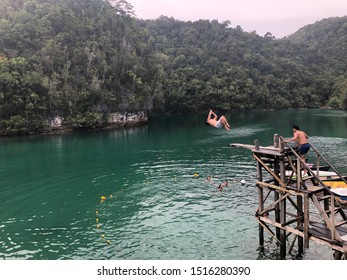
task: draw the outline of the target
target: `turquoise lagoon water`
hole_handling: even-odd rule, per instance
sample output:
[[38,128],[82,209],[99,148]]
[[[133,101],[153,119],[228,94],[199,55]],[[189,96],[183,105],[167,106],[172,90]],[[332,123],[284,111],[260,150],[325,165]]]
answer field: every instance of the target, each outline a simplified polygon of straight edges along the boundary
[[[258,225],[254,216],[257,205],[257,195],[255,185],[256,168],[250,151],[228,147],[229,143],[241,143],[252,144],[256,138],[264,145],[272,144],[274,132],[287,137],[292,135],[291,124],[299,124],[310,136],[310,140],[341,172],[347,172],[347,112],[327,110],[289,110],[266,112],[233,112],[226,115],[232,127],[230,132],[204,125],[206,115],[152,116],[148,124],[140,127],[92,131],[62,135],[13,138],[0,138],[0,259],[129,259],[279,259],[279,250],[271,237],[267,235],[264,250],[260,250],[258,242]],[[303,259],[332,259],[331,249],[311,243]],[[221,192],[215,188],[227,178],[230,186]],[[207,176],[212,176],[212,183],[206,181]],[[242,179],[247,180],[245,185],[239,184]],[[100,202],[101,196],[106,196],[106,201]],[[296,257],[288,255],[288,259]]]

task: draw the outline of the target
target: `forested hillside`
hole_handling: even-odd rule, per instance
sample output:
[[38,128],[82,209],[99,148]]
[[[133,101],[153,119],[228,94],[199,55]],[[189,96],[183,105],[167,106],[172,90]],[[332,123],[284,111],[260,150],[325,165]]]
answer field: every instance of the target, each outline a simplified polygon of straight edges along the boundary
[[118,111],[137,111],[176,112],[201,111],[211,108],[226,110],[253,109],[267,109],[332,106],[347,109],[346,53],[347,45],[347,18],[330,18],[303,28],[290,37],[278,40],[269,33],[263,36],[243,31],[241,27],[231,28],[230,22],[207,21],[185,22],[165,17],[154,20],[140,20],[135,17],[132,7],[125,0],[0,0],[0,129],[2,133],[40,133],[49,129],[49,121],[60,115],[65,125],[74,128],[84,128],[107,125],[108,115]]
[[320,56],[325,57],[326,59],[324,67],[331,72],[332,77],[331,80],[332,85],[331,90],[331,94],[329,97],[329,105],[333,107],[347,109],[347,30],[347,16],[325,19],[314,24],[309,25],[302,28],[288,38],[291,41],[301,45],[311,52],[316,53]]
[[78,128],[83,127],[102,126],[107,120],[107,114],[117,111],[151,110],[152,106],[151,96],[155,88],[156,76],[152,68],[156,66],[134,27],[134,21],[130,16],[132,11],[126,9],[126,5],[111,6],[110,2],[99,0],[0,0],[0,114],[2,130],[8,133],[42,132],[47,128],[49,120],[56,116],[63,116],[65,125]]
[[176,111],[204,110],[210,107],[228,110],[233,109],[273,109],[295,107],[317,107],[325,104],[330,93],[330,73],[325,67],[326,58],[317,52],[313,52],[299,44],[295,44],[288,40],[276,40],[269,34],[262,38],[255,33],[244,32],[241,27],[229,28],[230,22],[219,23],[215,21],[180,22],[172,18],[163,17],[157,20],[142,22],[140,27],[148,32],[146,39],[155,51],[157,62],[162,72],[162,95],[155,98],[155,108]]

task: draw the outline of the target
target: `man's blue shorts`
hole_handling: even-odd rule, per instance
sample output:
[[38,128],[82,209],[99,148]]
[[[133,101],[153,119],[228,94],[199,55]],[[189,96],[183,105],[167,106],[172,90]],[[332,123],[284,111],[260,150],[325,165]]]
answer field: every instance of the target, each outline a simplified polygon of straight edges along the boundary
[[300,146],[300,153],[301,155],[305,155],[309,150],[310,149],[310,145],[311,144],[307,143]]

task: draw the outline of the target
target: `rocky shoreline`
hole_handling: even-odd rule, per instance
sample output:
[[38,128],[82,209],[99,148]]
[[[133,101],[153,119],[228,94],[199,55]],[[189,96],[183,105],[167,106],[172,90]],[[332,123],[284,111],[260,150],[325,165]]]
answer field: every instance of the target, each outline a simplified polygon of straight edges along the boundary
[[[109,114],[108,119],[103,123],[99,124],[94,128],[112,128],[117,127],[136,126],[144,124],[148,122],[148,113],[145,111],[140,111],[136,112],[117,112]],[[79,130],[75,128],[72,128],[64,122],[64,117],[57,116],[49,121],[49,131],[44,134],[51,134],[69,132]],[[84,129],[83,127],[79,129]]]
[[118,112],[110,113],[105,120],[105,118],[99,119],[101,118],[96,119],[94,124],[90,126],[86,127],[82,125],[78,126],[73,126],[66,120],[60,116],[56,116],[47,120],[47,126],[43,129],[39,131],[31,131],[26,129],[13,131],[4,131],[0,124],[0,136],[14,136],[37,135],[45,135],[62,134],[71,132],[84,130],[103,129],[113,128],[120,127],[128,127],[139,126],[148,123],[148,113],[145,111],[139,111],[137,112]]

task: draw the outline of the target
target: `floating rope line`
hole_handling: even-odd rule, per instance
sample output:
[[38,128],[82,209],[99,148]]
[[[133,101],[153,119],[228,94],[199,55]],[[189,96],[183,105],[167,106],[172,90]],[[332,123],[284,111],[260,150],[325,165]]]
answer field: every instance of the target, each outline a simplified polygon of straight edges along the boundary
[[[96,227],[99,231],[101,228],[102,227],[99,219],[100,215],[100,208],[101,204],[105,203],[107,201],[107,197],[104,195],[103,194],[100,198],[99,205],[99,209],[98,209],[95,211],[96,215],[95,221],[96,223]],[[105,241],[105,235],[106,234],[101,234],[101,240],[104,242],[106,242],[107,245],[110,245],[111,243],[110,239]],[[113,197],[112,193],[109,197],[109,199],[112,199]]]

